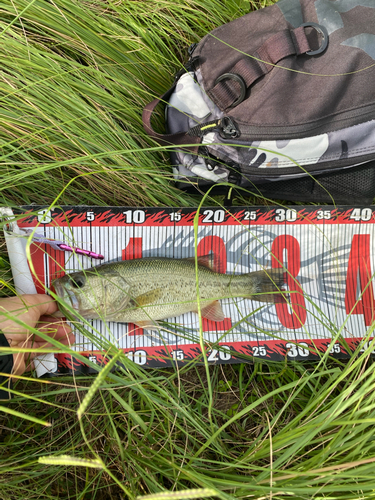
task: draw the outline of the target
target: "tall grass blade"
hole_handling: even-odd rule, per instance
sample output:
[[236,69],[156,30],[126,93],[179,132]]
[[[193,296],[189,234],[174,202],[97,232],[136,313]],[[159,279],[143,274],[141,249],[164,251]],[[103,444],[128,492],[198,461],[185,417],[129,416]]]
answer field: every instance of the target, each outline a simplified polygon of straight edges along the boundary
[[220,497],[220,495],[214,490],[206,488],[199,489],[192,489],[184,491],[172,492],[165,492],[156,494],[140,496],[137,497],[137,500],[188,500],[201,499],[211,497]]
[[57,465],[72,466],[76,466],[92,468],[97,468],[102,469],[104,466],[103,462],[99,459],[83,459],[66,455],[61,455],[57,456],[53,456],[39,457],[38,462],[45,465]]

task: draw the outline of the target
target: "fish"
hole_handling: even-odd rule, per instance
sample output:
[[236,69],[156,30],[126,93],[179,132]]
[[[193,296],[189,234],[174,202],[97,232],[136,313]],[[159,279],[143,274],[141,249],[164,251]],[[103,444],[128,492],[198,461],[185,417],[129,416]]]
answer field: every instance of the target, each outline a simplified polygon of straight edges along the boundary
[[[88,320],[99,319],[109,321],[134,324],[142,328],[151,329],[158,325],[157,321],[179,316],[185,313],[192,312],[198,313],[196,264],[194,259],[179,259],[155,257],[137,259],[107,263],[85,270],[68,274],[54,280],[52,284],[58,297],[83,318]],[[225,317],[219,300],[240,297],[271,304],[285,301],[282,286],[285,282],[285,270],[281,268],[257,271],[239,275],[219,273],[215,271],[214,260],[212,254],[198,258],[197,267],[199,298],[202,317],[215,322],[222,321]]]

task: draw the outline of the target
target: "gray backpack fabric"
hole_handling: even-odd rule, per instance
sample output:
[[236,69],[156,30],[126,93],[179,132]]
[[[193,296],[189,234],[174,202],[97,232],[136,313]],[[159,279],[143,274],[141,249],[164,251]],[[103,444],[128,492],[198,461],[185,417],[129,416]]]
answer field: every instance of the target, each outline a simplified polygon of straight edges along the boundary
[[[173,86],[162,96],[145,107],[143,117],[145,129],[159,144],[177,146],[170,151],[176,180],[181,188],[188,189],[192,186],[209,187],[216,183],[225,182],[244,187],[255,193],[274,198],[325,203],[370,203],[375,195],[375,0],[280,0],[274,5],[248,14],[216,29],[189,48],[190,58],[184,69],[180,71]],[[151,124],[152,113],[160,102],[166,103],[166,134],[156,133]]]

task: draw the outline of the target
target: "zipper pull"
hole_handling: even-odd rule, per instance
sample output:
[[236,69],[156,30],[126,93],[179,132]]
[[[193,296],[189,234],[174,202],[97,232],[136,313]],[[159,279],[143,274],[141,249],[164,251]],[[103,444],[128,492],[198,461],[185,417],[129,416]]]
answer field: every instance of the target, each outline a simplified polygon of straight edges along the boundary
[[230,138],[233,139],[240,137],[240,131],[237,126],[234,120],[227,116],[219,120],[219,133],[221,137],[228,139]]
[[227,139],[234,139],[240,137],[241,133],[235,122],[232,118],[228,117],[223,117],[223,118],[196,125],[196,126],[191,128],[187,131],[187,135],[192,136],[196,136],[203,137],[207,133],[212,131],[214,132],[218,132],[221,137]]
[[191,128],[187,131],[187,135],[191,136],[195,136],[202,137],[207,133],[213,131],[219,131],[220,120],[214,120],[205,123],[196,125],[196,126]]

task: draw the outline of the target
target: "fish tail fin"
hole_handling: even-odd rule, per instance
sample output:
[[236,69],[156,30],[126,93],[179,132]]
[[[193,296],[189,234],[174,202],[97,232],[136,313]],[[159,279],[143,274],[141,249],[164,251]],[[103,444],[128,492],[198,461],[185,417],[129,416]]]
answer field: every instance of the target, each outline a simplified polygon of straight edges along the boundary
[[250,273],[255,280],[256,292],[251,298],[258,301],[269,303],[285,303],[287,300],[287,292],[282,287],[286,282],[286,274],[285,269],[279,268],[281,269],[272,269]]

